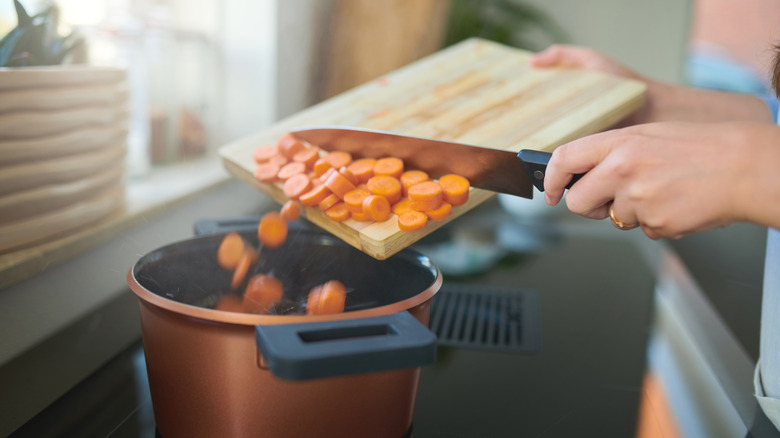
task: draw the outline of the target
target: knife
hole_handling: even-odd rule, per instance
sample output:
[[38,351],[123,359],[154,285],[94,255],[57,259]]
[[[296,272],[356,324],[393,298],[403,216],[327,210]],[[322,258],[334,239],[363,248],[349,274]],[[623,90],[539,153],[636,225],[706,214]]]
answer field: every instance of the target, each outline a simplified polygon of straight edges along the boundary
[[[312,126],[289,131],[292,136],[328,151],[346,151],[356,157],[369,158],[377,158],[393,156],[403,159],[407,168],[425,171],[434,179],[450,173],[458,174],[468,179],[472,186],[483,189],[532,199],[534,186],[540,191],[544,191],[544,176],[551,153],[534,150],[523,150],[517,152],[439,140],[408,136],[388,132],[359,128],[335,126]],[[575,175],[567,187],[569,188],[583,175]]]

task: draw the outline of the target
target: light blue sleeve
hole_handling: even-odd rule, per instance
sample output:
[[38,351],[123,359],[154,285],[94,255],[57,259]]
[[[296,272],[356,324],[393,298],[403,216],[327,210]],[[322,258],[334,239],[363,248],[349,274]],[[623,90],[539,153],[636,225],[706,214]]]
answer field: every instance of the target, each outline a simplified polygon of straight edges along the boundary
[[769,94],[765,94],[760,96],[766,103],[772,115],[772,120],[778,121],[778,110],[780,107],[780,101],[775,95]]

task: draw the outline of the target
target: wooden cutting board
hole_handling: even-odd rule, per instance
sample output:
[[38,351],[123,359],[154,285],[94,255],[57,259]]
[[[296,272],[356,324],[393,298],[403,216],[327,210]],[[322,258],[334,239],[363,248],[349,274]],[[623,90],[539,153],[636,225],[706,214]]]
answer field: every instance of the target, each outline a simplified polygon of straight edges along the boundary
[[[281,204],[287,200],[279,186],[260,183],[253,176],[254,164],[251,153],[258,147],[275,143],[277,138],[295,127],[329,124],[354,126],[510,150],[532,149],[549,151],[573,139],[606,129],[640,107],[644,100],[645,86],[638,82],[587,71],[566,69],[533,69],[528,66],[528,52],[479,39],[470,39],[429,56],[384,76],[320,103],[291,116],[260,132],[222,147],[220,152],[224,165],[231,174],[255,187]],[[368,254],[380,260],[389,257],[493,196],[493,192],[472,188],[467,204],[455,208],[447,221],[429,222],[425,229],[414,232],[399,231],[395,215],[383,223],[367,223],[350,220],[340,223],[331,220],[318,208],[306,208],[304,214],[307,219]]]

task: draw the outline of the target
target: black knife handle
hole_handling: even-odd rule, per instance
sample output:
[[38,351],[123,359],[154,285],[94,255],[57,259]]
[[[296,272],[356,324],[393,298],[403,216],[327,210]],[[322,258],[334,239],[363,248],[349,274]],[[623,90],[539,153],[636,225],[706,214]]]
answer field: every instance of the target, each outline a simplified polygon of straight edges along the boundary
[[[533,184],[539,191],[544,192],[544,179],[547,166],[552,155],[551,153],[542,151],[525,149],[520,151],[517,155],[517,159],[521,160],[527,173]],[[565,189],[570,189],[584,174],[575,174]]]

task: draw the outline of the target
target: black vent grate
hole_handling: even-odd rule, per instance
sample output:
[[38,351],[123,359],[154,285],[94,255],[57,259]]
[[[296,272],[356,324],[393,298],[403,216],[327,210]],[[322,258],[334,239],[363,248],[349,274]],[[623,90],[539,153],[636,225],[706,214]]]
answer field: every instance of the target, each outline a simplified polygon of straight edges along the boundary
[[449,284],[445,282],[433,301],[430,327],[437,335],[439,345],[458,348],[488,350],[509,353],[530,353],[538,351],[540,344],[539,315],[539,302],[538,295],[534,290],[490,287],[468,284]]

